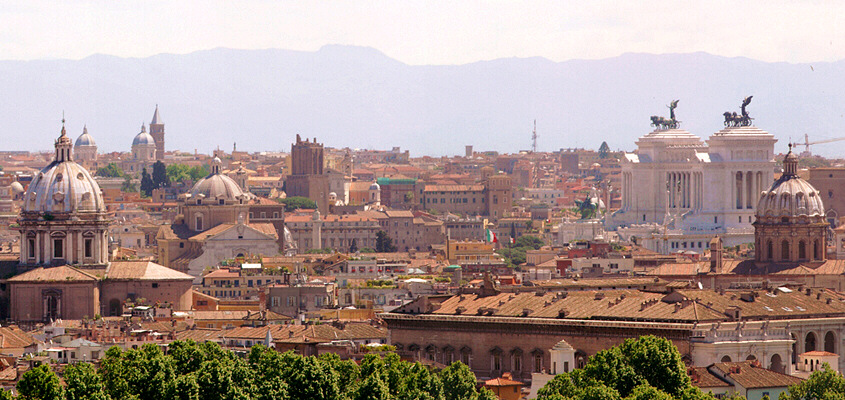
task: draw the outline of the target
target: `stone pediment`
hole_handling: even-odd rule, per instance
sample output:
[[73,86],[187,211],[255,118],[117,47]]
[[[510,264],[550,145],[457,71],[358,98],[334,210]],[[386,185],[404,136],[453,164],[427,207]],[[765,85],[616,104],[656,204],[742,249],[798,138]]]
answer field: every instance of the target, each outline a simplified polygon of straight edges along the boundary
[[241,224],[226,224],[226,227],[206,237],[205,241],[220,241],[243,240],[277,240],[276,236],[264,231],[255,228],[249,225]]

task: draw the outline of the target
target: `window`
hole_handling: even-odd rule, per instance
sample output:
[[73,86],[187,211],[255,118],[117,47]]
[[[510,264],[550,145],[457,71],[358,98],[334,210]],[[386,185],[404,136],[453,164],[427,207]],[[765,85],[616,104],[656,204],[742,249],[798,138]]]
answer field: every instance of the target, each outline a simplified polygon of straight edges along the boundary
[[64,240],[62,239],[53,239],[53,258],[55,258],[59,259],[64,257],[63,254],[63,244]]
[[84,239],[84,257],[89,258],[93,256],[92,246],[93,242],[93,240],[89,238],[85,238],[87,239]]
[[260,216],[262,219],[266,218],[266,212],[262,212],[261,211]]
[[225,204],[225,200],[223,199],[219,199],[219,205],[223,205]]
[[543,358],[542,354],[538,354],[540,353],[534,355],[534,372],[542,372],[543,368]]
[[273,212],[273,218],[277,218],[279,217],[279,213],[277,212]]
[[493,370],[497,371],[501,370],[501,354],[498,353],[493,355]]
[[153,283],[151,284],[152,288],[158,288],[159,286],[159,284],[157,283]]
[[272,307],[276,307],[280,305],[280,299],[278,296],[275,296],[271,297],[271,305]]
[[29,239],[28,242],[28,252],[29,258],[35,258],[35,239]]
[[203,219],[202,215],[197,215],[196,218],[195,229],[196,231],[200,231],[203,230]]
[[180,242],[179,245],[180,248],[184,248],[184,242]]

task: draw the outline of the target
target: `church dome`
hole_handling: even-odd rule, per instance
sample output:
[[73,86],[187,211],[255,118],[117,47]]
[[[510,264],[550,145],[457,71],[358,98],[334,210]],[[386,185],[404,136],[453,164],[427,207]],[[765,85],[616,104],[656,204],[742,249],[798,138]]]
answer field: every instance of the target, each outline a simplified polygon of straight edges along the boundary
[[233,179],[226,175],[221,173],[221,167],[222,163],[220,159],[215,157],[212,162],[212,172],[207,176],[196,183],[191,190],[191,197],[196,198],[201,195],[203,198],[229,201],[237,201],[248,196],[238,184]]
[[378,191],[380,190],[380,185],[376,182],[374,182],[370,185],[369,190],[373,190]]
[[68,138],[64,127],[62,127],[61,135],[56,141],[56,157],[54,161],[39,172],[30,184],[24,197],[23,212],[31,212],[46,213],[55,212],[62,213],[85,212],[104,212],[105,208],[100,188],[97,183],[86,169],[72,160],[72,144],[70,138]]
[[142,124],[141,132],[136,135],[132,142],[132,146],[141,145],[155,145],[155,140],[150,134],[146,132],[146,127]]
[[75,147],[86,146],[97,146],[92,136],[87,132],[87,125],[83,129],[83,133],[78,137],[75,143]]
[[12,193],[16,195],[24,192],[25,191],[21,183],[17,181],[14,181],[10,186]]
[[769,190],[762,192],[757,208],[757,218],[768,217],[798,217],[802,216],[813,217],[820,217],[824,215],[824,206],[818,191],[809,183],[797,175],[798,158],[790,150],[784,159],[784,173],[772,186]]

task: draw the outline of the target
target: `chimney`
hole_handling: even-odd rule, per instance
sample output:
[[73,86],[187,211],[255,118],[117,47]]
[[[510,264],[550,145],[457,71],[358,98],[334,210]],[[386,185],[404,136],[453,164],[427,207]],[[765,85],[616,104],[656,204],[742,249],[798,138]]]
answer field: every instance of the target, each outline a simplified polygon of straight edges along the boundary
[[722,272],[723,264],[723,252],[722,241],[720,237],[716,235],[710,242],[710,249],[711,255],[710,268],[711,272]]
[[259,311],[265,311],[267,306],[267,297],[265,292],[265,288],[261,288],[259,291]]

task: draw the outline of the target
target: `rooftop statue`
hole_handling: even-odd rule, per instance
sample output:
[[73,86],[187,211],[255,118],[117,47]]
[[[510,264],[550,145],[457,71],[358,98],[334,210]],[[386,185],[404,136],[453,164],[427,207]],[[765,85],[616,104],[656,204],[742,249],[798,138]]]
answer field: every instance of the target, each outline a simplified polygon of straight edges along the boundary
[[650,116],[652,123],[650,124],[659,130],[674,129],[679,127],[681,121],[677,121],[674,111],[678,104],[679,100],[674,100],[667,106],[670,111],[670,118],[668,119],[658,116]]
[[729,112],[722,113],[725,119],[724,124],[727,127],[732,127],[751,126],[753,118],[750,117],[745,108],[750,104],[753,96],[749,96],[742,100],[741,110],[741,114],[737,114],[736,112]]

